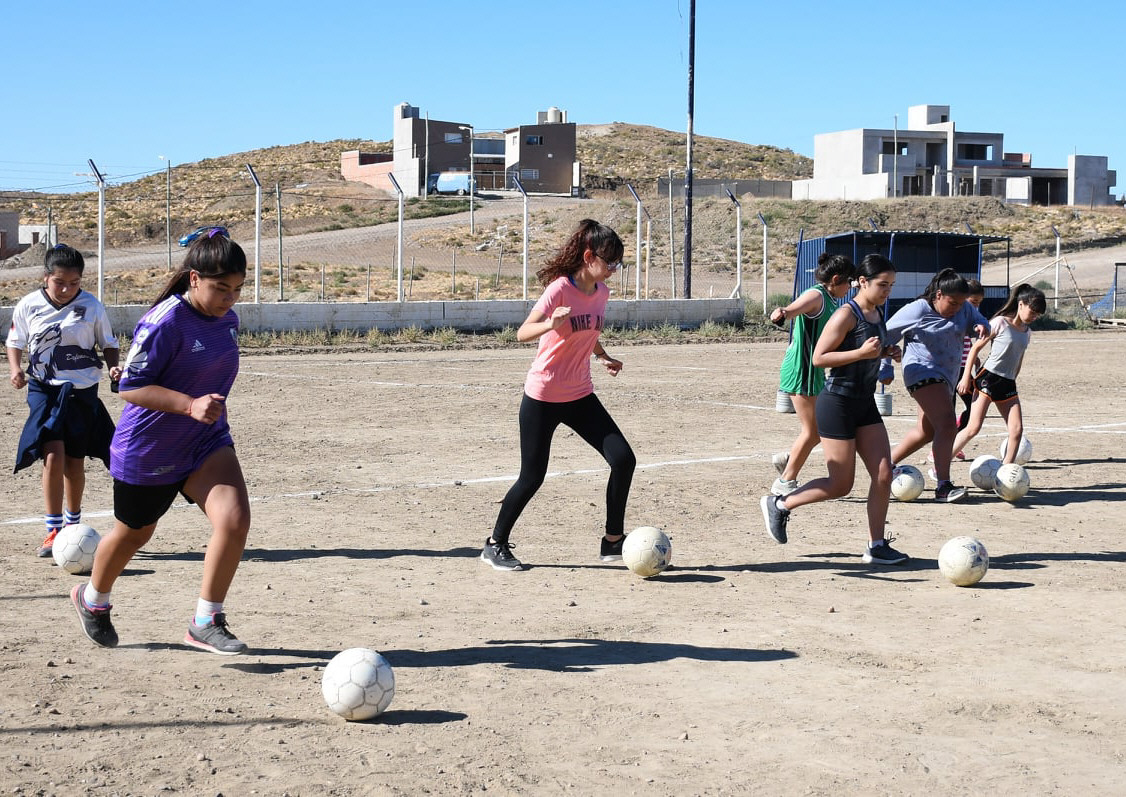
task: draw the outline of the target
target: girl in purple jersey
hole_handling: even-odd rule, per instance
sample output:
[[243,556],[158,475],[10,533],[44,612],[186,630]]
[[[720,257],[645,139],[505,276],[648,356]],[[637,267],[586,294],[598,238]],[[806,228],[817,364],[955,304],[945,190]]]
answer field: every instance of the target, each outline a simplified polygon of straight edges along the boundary
[[100,646],[114,647],[119,639],[110,619],[110,593],[115,582],[135,553],[150,540],[157,524],[178,494],[201,507],[213,529],[205,554],[203,578],[197,608],[184,639],[186,644],[217,654],[237,655],[247,648],[228,628],[223,603],[242,555],[250,524],[248,493],[229,430],[224,402],[238,372],[238,319],[232,309],[245,282],[246,256],[220,226],[196,240],[152,307],[138,323],[121,379],[120,394],[126,404],[112,442],[110,470],[114,478],[115,529],[99,543],[89,583],[74,587],[70,596],[87,637]]

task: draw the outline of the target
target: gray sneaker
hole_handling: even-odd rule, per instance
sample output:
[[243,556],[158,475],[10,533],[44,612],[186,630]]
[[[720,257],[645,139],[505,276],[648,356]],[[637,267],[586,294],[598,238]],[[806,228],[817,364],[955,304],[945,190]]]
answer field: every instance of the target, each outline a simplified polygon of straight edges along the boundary
[[248,646],[234,636],[227,625],[225,613],[217,613],[212,616],[212,623],[202,626],[196,625],[194,618],[190,623],[184,639],[184,643],[203,650],[220,655],[238,655],[246,652]]
[[92,610],[86,606],[83,596],[85,583],[75,584],[71,591],[71,600],[86,636],[97,645],[104,647],[117,647],[119,639],[110,619],[110,606],[104,609]]
[[966,489],[955,485],[949,481],[940,482],[934,493],[934,498],[936,502],[952,503],[960,500],[966,496]]
[[772,494],[761,497],[760,505],[768,534],[779,544],[785,544],[788,538],[786,528],[790,514],[789,510],[778,506],[777,497]]
[[508,571],[523,571],[523,564],[511,554],[512,545],[508,543],[495,543],[487,539],[480,558],[497,570]]
[[894,549],[890,545],[891,539],[884,539],[882,543],[874,546],[870,545],[866,550],[862,558],[866,564],[873,564],[890,565],[899,564],[905,561],[910,557]]

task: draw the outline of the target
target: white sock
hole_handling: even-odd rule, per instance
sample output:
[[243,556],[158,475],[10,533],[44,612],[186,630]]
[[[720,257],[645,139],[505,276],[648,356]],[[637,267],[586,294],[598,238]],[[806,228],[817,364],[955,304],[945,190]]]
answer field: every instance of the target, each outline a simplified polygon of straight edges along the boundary
[[882,546],[886,544],[886,540],[883,539],[876,540],[870,541],[868,545],[869,549],[873,549],[873,548]]
[[194,621],[197,626],[209,625],[212,621],[212,615],[223,612],[223,603],[207,601],[201,598],[197,599],[197,607]]
[[88,582],[83,593],[83,599],[88,608],[107,608],[110,604],[110,597],[111,593],[107,592],[103,593],[96,590],[92,585],[92,583]]

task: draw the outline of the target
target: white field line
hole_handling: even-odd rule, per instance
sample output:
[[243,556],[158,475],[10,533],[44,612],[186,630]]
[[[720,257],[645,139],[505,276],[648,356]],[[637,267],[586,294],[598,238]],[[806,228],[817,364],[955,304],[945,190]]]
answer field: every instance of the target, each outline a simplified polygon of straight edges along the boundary
[[[514,482],[518,476],[512,474],[505,475],[400,484],[380,485],[368,488],[329,488],[285,493],[269,496],[250,497],[252,503],[268,500],[300,498],[329,495],[362,495],[408,489],[434,489],[500,482]],[[767,454],[755,454],[669,460],[637,464],[637,470],[645,470],[675,467],[692,467],[697,465],[766,459]],[[1030,438],[1040,433],[1126,434],[1126,421],[1113,423],[1081,425],[1073,427],[1049,427],[1030,429]],[[550,479],[604,473],[608,468],[596,468],[549,472],[545,478]],[[14,518],[0,521],[0,525],[23,525],[43,522],[41,516]],[[83,512],[86,518],[112,517],[112,511],[108,510]],[[986,434],[982,432],[978,437],[1005,437],[1003,432]],[[185,502],[178,502],[172,508],[180,509],[191,506]],[[724,405],[740,407],[748,405]]]

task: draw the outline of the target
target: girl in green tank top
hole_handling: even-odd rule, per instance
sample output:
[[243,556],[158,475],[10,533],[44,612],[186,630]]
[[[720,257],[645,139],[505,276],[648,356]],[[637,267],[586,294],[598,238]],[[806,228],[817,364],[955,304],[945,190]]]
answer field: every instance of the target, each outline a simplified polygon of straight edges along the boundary
[[788,318],[792,318],[792,338],[781,367],[780,390],[790,394],[801,428],[788,454],[774,454],[771,460],[780,474],[770,490],[776,495],[785,495],[798,487],[797,477],[809,454],[819,441],[815,416],[816,398],[825,384],[824,370],[813,365],[813,352],[820,334],[838,306],[838,300],[847,295],[855,273],[855,265],[846,256],[824,253],[820,256],[815,276],[818,284],[802,293],[786,307],[775,308],[770,315],[771,322],[780,325]]

